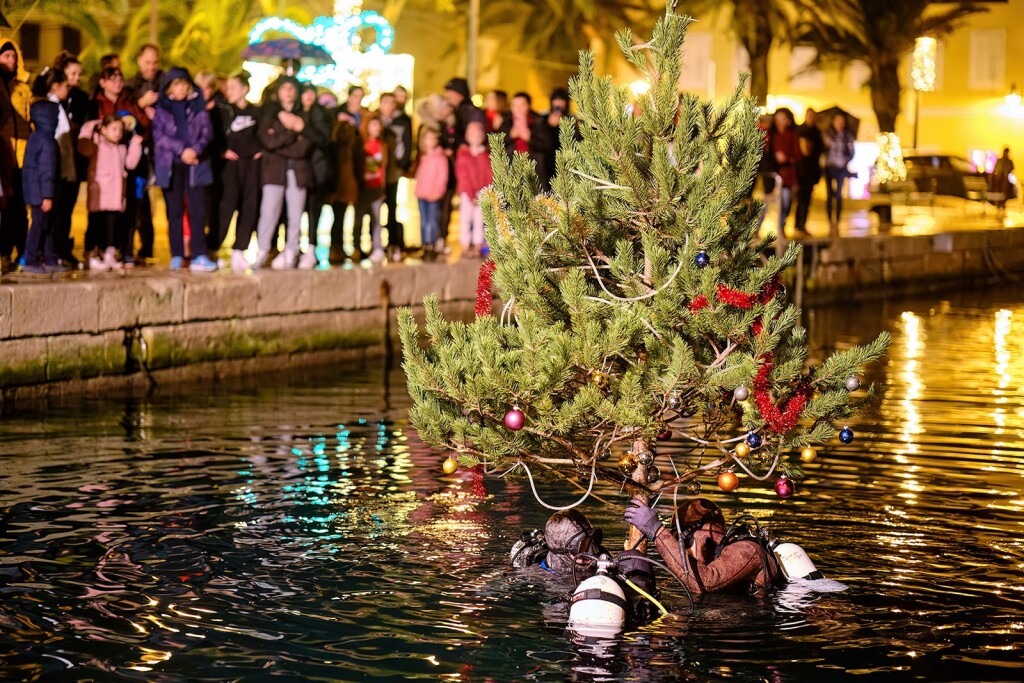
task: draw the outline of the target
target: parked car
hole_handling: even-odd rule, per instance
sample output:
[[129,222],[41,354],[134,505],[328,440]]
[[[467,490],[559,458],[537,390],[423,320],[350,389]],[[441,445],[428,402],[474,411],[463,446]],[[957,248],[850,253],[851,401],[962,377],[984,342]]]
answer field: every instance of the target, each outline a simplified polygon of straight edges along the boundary
[[988,175],[983,171],[978,171],[974,164],[961,157],[946,155],[911,154],[904,157],[907,170],[907,182],[913,182],[917,191],[976,200],[984,200],[988,185]]
[[[907,173],[907,177],[904,181],[881,187],[872,173],[871,188],[873,193],[916,192],[925,195],[939,195],[957,197],[973,201],[986,201],[989,184],[989,175],[983,171],[979,171],[973,163],[959,156],[943,154],[925,154],[911,153],[904,156]],[[1011,198],[1019,196],[1020,192],[1017,178],[1011,175]]]

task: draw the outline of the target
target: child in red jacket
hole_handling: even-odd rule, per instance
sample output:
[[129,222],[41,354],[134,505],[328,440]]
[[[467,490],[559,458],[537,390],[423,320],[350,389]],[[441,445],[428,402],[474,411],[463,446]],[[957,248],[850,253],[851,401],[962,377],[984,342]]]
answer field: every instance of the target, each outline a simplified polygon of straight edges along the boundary
[[455,170],[458,191],[460,196],[459,212],[460,216],[460,239],[465,257],[478,257],[484,244],[484,235],[482,214],[478,201],[478,196],[481,191],[492,183],[492,173],[483,124],[478,122],[471,122],[466,129],[466,144],[459,148],[456,155]]

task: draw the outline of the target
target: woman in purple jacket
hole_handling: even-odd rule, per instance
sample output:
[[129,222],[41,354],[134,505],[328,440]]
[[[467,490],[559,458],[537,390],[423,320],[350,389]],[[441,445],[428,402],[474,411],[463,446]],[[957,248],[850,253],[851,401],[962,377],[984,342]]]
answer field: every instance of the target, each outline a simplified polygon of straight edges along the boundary
[[170,269],[179,270],[184,262],[183,221],[186,203],[191,230],[191,259],[189,267],[191,271],[209,272],[217,270],[217,264],[206,254],[205,217],[203,188],[213,183],[212,169],[207,149],[213,137],[212,125],[202,95],[184,68],[176,67],[167,70],[153,123],[155,181],[164,191],[172,256]]

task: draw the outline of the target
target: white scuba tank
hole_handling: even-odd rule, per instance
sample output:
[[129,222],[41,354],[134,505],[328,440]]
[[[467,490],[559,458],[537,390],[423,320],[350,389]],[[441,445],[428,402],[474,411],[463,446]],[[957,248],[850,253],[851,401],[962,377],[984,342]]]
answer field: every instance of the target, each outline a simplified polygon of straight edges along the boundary
[[605,555],[601,557],[606,561],[598,560],[598,573],[580,583],[572,597],[569,612],[568,627],[580,635],[606,636],[615,634],[622,630],[626,615],[626,601],[624,593],[618,583],[607,574],[608,561]]
[[815,566],[805,551],[799,546],[793,543],[780,543],[776,541],[770,546],[786,578],[790,580],[798,579],[811,580],[824,578],[822,574]]

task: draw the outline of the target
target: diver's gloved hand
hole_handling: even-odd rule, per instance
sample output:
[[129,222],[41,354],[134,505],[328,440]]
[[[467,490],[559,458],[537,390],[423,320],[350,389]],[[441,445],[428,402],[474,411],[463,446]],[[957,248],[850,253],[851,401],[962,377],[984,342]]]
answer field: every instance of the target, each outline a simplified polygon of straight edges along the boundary
[[663,526],[658,518],[657,513],[643,501],[636,498],[632,498],[626,508],[624,515],[626,521],[638,529],[647,539],[653,541],[657,533]]

